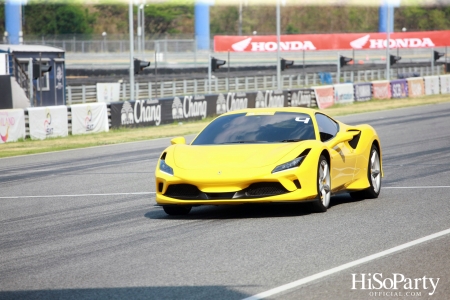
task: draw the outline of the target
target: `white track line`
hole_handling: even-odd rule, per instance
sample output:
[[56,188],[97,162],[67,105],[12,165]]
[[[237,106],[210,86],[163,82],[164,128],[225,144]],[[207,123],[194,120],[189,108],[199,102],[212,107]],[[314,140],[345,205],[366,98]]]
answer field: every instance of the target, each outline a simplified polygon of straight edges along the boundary
[[49,198],[70,197],[78,197],[99,196],[107,196],[128,195],[140,195],[155,194],[155,192],[136,192],[134,193],[116,193],[96,194],[85,194],[65,195],[51,195],[31,196],[14,196],[0,197],[0,199],[13,199],[32,198]]
[[426,189],[443,188],[450,188],[450,186],[413,186],[411,187],[382,187],[382,189]]
[[365,257],[339,266],[295,281],[266,291],[244,299],[242,300],[254,300],[261,299],[275,295],[300,286],[313,281],[339,272],[368,262],[411,247],[442,236],[450,234],[450,228],[424,237],[423,237],[401,245],[383,251],[375,254],[370,255]]

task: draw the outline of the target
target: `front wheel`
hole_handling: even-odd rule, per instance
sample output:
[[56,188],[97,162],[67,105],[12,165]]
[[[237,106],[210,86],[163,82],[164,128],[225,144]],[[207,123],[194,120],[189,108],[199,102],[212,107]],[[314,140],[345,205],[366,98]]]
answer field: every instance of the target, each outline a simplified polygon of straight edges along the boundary
[[163,208],[167,215],[186,215],[190,212],[192,207],[187,205],[164,205]]
[[368,165],[368,170],[367,174],[369,183],[370,183],[370,187],[364,190],[350,193],[351,197],[355,199],[371,199],[378,198],[381,190],[381,167],[379,151],[374,144],[371,149]]
[[315,211],[320,212],[326,212],[330,204],[331,194],[331,187],[330,168],[328,162],[322,154],[319,159],[318,169],[317,176],[317,189],[318,195],[316,200],[312,203]]

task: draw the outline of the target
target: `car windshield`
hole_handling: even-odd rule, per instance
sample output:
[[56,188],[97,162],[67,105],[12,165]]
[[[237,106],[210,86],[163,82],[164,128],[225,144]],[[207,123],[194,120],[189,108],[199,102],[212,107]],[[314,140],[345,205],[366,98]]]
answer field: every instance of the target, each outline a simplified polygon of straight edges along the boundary
[[192,145],[229,144],[266,143],[298,142],[304,140],[311,140],[315,139],[314,127],[310,116],[306,114],[289,112],[264,113],[258,112],[253,113],[249,113],[233,114],[220,117],[211,122],[197,137],[192,143]]

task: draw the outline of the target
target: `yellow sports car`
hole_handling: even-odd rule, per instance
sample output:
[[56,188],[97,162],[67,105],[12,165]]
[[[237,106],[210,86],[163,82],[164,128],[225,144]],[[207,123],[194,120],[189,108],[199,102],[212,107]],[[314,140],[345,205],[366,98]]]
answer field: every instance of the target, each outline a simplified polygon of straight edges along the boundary
[[351,196],[357,198],[377,198],[380,192],[382,172],[381,145],[376,131],[369,125],[350,126],[335,120],[323,113],[311,108],[279,108],[244,109],[223,114],[212,121],[187,146],[184,137],[173,138],[172,145],[163,151],[156,168],[156,201],[168,215],[180,215],[189,213],[193,206],[254,203],[287,202],[311,202],[316,211],[323,212],[329,207],[331,195],[340,192],[350,192]]

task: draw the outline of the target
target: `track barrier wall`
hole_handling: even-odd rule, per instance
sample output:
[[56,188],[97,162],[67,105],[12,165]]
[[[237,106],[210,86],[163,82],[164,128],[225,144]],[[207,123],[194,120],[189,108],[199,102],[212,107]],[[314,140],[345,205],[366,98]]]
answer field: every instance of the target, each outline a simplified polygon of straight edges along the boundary
[[317,107],[322,110],[336,103],[352,103],[356,101],[367,101],[371,99],[393,99],[437,94],[437,90],[442,94],[450,94],[450,75],[419,77],[388,81],[375,81],[367,83],[353,84],[341,84],[315,87],[303,89],[293,89],[280,91],[274,90],[269,90],[250,92],[234,92],[204,95],[188,95],[181,97],[169,97],[158,99],[152,99],[120,102],[80,104],[68,106],[59,106],[19,109],[0,110],[0,143],[12,142],[28,136],[32,139],[42,139],[59,136],[67,136],[69,131],[73,134],[87,134],[98,132],[107,131],[111,128],[157,126],[177,122],[183,122],[202,119],[215,116],[232,111],[247,108],[278,107]]

